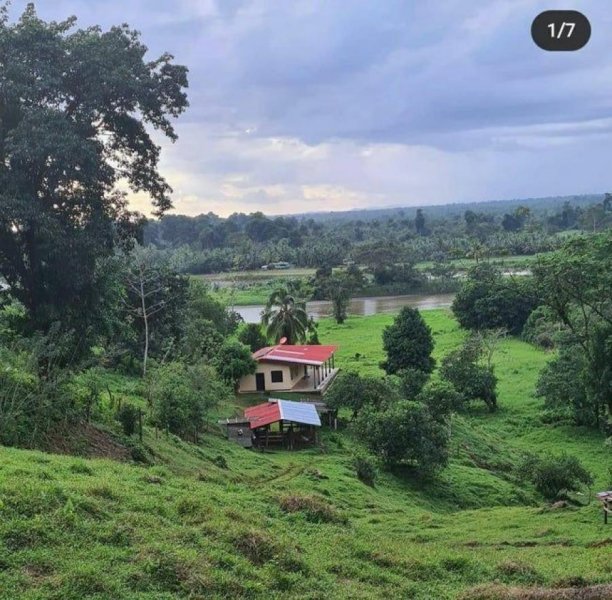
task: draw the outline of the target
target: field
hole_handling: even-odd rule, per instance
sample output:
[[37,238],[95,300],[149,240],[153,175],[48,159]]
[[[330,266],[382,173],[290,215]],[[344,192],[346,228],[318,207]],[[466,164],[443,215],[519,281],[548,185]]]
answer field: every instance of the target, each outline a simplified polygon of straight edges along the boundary
[[[561,586],[612,582],[612,525],[604,526],[596,501],[582,498],[585,506],[555,510],[547,508],[532,488],[517,481],[515,466],[526,452],[567,451],[579,457],[595,475],[594,492],[611,486],[610,452],[599,435],[576,428],[546,425],[541,419],[540,402],[532,396],[537,374],[548,358],[544,352],[511,338],[503,342],[495,358],[499,381],[500,410],[494,416],[477,410],[453,419],[453,456],[450,467],[432,482],[418,482],[405,473],[381,473],[374,489],[357,480],[350,462],[356,443],[347,432],[324,432],[322,449],[299,452],[256,453],[234,446],[212,431],[198,447],[146,429],[145,441],[156,464],[146,466],[98,459],[93,460],[0,448],[0,598],[112,599],[217,598],[458,598],[500,598],[502,586]],[[370,374],[380,374],[382,328],[393,320],[389,315],[350,318],[342,327],[323,319],[319,329],[322,343],[339,343],[338,365]],[[463,334],[448,312],[438,310],[423,313],[435,334],[437,359],[460,342]],[[138,384],[115,375],[111,385],[138,398]],[[220,414],[231,414],[237,407],[221,407]]]

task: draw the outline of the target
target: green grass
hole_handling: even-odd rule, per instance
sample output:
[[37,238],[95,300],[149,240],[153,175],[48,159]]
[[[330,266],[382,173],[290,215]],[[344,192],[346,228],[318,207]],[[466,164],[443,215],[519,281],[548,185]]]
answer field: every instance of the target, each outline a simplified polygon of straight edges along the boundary
[[[405,473],[382,473],[374,489],[357,480],[350,463],[356,442],[345,432],[323,432],[323,448],[299,452],[256,453],[226,442],[214,427],[198,447],[147,429],[145,442],[157,464],[145,466],[0,448],[0,599],[39,599],[292,598],[456,598],[470,588],[486,582],[514,585],[560,585],[573,576],[590,583],[612,582],[612,526],[604,527],[597,503],[563,510],[548,511],[532,489],[517,481],[514,467],[526,452],[568,451],[580,457],[594,473],[597,491],[609,485],[610,452],[599,435],[576,428],[545,425],[540,418],[540,403],[532,396],[537,374],[548,358],[546,354],[518,340],[504,340],[496,356],[500,409],[495,415],[479,411],[453,418],[453,454],[450,467],[432,482],[418,482]],[[354,317],[341,327],[326,319],[320,323],[321,342],[339,343],[338,365],[376,375],[383,355],[379,335],[392,316]],[[437,359],[460,342],[463,335],[447,311],[423,313],[435,334]],[[137,400],[140,392],[137,381],[113,375],[108,382],[112,392]],[[221,407],[219,415],[234,413],[240,404],[257,400],[242,397],[235,406]],[[223,454],[229,468],[220,468],[214,458]],[[288,505],[302,507],[294,513],[282,507]]]

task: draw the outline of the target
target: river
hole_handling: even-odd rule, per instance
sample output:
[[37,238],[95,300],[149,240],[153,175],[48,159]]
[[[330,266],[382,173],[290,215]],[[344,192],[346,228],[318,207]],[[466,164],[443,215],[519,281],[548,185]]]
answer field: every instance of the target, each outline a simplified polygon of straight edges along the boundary
[[[407,295],[380,297],[353,298],[350,303],[348,311],[349,315],[357,315],[364,316],[389,313],[394,313],[405,306],[411,306],[423,310],[450,307],[455,294],[435,294],[433,295]],[[316,320],[331,315],[333,304],[329,301],[312,301],[307,303],[308,314]],[[264,309],[263,305],[236,306],[235,309],[247,323],[255,323],[260,322],[261,314]]]

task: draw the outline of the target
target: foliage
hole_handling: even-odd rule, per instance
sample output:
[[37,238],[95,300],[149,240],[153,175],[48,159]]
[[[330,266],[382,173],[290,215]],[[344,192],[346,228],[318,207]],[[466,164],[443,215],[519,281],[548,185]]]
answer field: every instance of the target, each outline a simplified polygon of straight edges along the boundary
[[308,329],[308,316],[306,310],[305,302],[297,300],[285,289],[279,289],[272,293],[266,305],[266,308],[262,317],[262,322],[266,329],[266,335],[277,343],[283,338],[286,338],[288,344],[294,344],[305,340]]
[[260,324],[256,323],[248,323],[243,326],[238,335],[238,340],[242,343],[250,348],[252,352],[254,352],[266,346],[267,340],[262,331]]
[[590,486],[593,482],[592,476],[576,457],[564,453],[558,456],[548,455],[541,457],[532,457],[523,464],[520,469],[521,476],[530,481],[547,500],[554,500],[569,492],[580,491],[583,485]]
[[124,403],[119,410],[116,417],[122,426],[123,432],[126,436],[131,436],[135,434],[137,429],[139,416],[139,409],[129,403]]
[[226,340],[221,347],[214,361],[218,372],[223,381],[234,386],[236,386],[240,378],[244,376],[255,372],[257,363],[253,358],[250,349],[246,346],[238,341]]
[[378,473],[375,462],[371,457],[363,453],[355,455],[352,460],[353,466],[358,479],[367,485],[374,487]]
[[142,350],[142,371],[145,376],[150,351],[155,356],[160,357],[181,338],[181,328],[188,299],[189,282],[186,276],[179,274],[172,262],[171,256],[154,248],[137,246],[126,256],[124,275],[124,283],[126,291],[124,302],[125,310],[139,336]]
[[172,140],[177,139],[170,120],[185,110],[186,67],[173,64],[169,54],[144,61],[145,48],[138,33],[123,25],[104,32],[98,26],[74,31],[75,18],[60,22],[46,22],[38,17],[32,4],[28,6],[16,24],[9,24],[6,11],[0,13],[0,77],[2,84],[2,125],[0,132],[0,272],[29,314],[31,328],[45,330],[52,322],[61,321],[65,330],[77,329],[80,336],[87,334],[100,313],[108,309],[104,304],[105,295],[100,293],[99,260],[111,255],[114,246],[135,234],[138,217],[128,211],[126,196],[117,189],[120,179],[133,190],[148,193],[160,215],[171,207],[170,188],[158,171],[160,148],[150,135],[149,127]]
[[551,308],[545,305],[541,305],[534,310],[528,318],[523,329],[522,338],[526,341],[540,347],[547,349],[551,349],[555,347],[556,339],[562,330],[562,325],[560,324]]
[[497,396],[496,391],[497,379],[494,373],[493,366],[479,363],[483,355],[483,347],[476,338],[469,338],[461,347],[449,353],[442,361],[440,372],[441,377],[453,385],[457,392],[461,395],[464,404],[476,400],[482,400],[491,412],[497,409]]
[[378,456],[387,466],[397,466],[403,464],[415,467],[422,474],[432,474],[447,465],[449,457],[450,429],[446,421],[434,418],[426,405],[416,402],[403,400],[394,403],[383,410],[379,410],[372,406],[366,406],[360,413],[355,424],[356,430],[370,450]]
[[569,334],[563,338],[562,343],[568,346],[568,352],[579,348],[584,358],[580,376],[595,427],[601,426],[605,415],[612,417],[612,229],[603,234],[572,239],[561,250],[539,262],[533,270],[546,304]]
[[590,403],[585,378],[587,370],[587,361],[578,344],[564,341],[560,345],[558,353],[545,367],[540,373],[536,389],[536,394],[544,399],[546,409],[559,416],[569,416],[579,425],[597,426],[600,417],[598,406]]
[[538,296],[532,279],[527,277],[514,278],[504,277],[498,269],[487,263],[481,263],[472,268],[469,272],[466,280],[455,297],[452,307],[453,312],[462,326],[468,329],[489,329],[502,328],[513,334],[520,333],[529,315],[538,304]]
[[462,409],[464,400],[461,395],[450,382],[442,381],[432,381],[427,384],[415,398],[419,402],[427,406],[433,418],[440,420],[446,420],[452,413]]
[[365,406],[379,408],[398,399],[397,390],[384,380],[376,377],[364,377],[355,372],[348,371],[341,371],[327,392],[325,398],[325,402],[330,408],[351,410],[353,420]]
[[395,319],[393,325],[386,328],[383,332],[383,345],[388,359],[380,366],[389,374],[394,374],[406,369],[416,369],[430,374],[436,363],[431,356],[434,345],[431,330],[425,323],[418,310],[410,307],[404,307]]
[[429,379],[429,373],[423,371],[418,369],[409,367],[398,372],[397,374],[400,380],[400,392],[403,397],[407,399],[414,399],[418,396]]
[[155,425],[177,435],[197,442],[200,434],[204,428],[209,411],[220,403],[229,398],[230,392],[212,367],[204,364],[189,365],[176,361],[156,367],[148,376],[151,381],[152,420]]

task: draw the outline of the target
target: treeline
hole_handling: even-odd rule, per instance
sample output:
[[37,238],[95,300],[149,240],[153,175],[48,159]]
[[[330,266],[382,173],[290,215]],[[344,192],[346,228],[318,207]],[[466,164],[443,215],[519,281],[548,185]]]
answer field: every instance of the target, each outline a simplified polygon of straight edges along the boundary
[[561,246],[560,232],[584,231],[595,232],[608,228],[612,222],[612,196],[607,194],[601,201],[587,206],[572,205],[568,200],[554,212],[541,214],[533,211],[526,205],[502,214],[466,209],[462,215],[452,214],[435,217],[429,216],[427,209],[418,209],[410,217],[406,210],[390,217],[372,220],[324,221],[301,217],[268,217],[260,212],[249,214],[234,214],[225,219],[211,213],[193,217],[170,215],[147,223],[144,234],[144,244],[175,250],[179,253],[187,271],[196,274],[213,273],[234,270],[250,270],[281,261],[301,267],[337,266],[352,261],[359,262],[372,246],[383,244],[395,248],[397,262],[446,261],[454,259],[517,255],[532,255],[557,249]]

